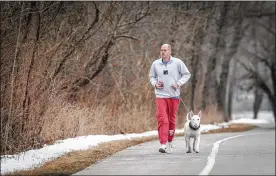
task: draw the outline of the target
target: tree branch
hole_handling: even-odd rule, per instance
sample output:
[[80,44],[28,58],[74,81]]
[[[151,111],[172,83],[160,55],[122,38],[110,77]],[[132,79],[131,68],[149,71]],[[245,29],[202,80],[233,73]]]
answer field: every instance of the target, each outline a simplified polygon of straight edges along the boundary
[[[149,8],[150,10],[149,5],[150,7],[149,3],[146,9],[146,12],[138,12],[135,16],[135,20],[128,22],[125,23],[117,26],[120,27],[118,28],[122,27],[137,23],[138,22],[140,21],[149,14]],[[142,14],[139,18],[138,15],[140,14]]]
[[137,40],[138,42],[139,39],[135,37],[131,36],[123,35],[117,35],[115,36],[116,40],[118,38],[128,38],[133,40]]
[[[272,26],[268,26],[264,23],[259,20],[256,20],[256,24],[257,24],[263,28],[267,31],[275,36],[276,35],[275,30],[275,25],[274,27]],[[275,11],[274,14],[275,16]]]
[[242,52],[244,52],[254,57],[251,58],[256,59],[263,63],[272,71],[273,70],[272,66],[273,67],[268,61],[268,60],[257,55],[257,54],[250,51],[249,51],[243,47],[240,48],[244,51]]
[[258,73],[252,69],[247,66],[246,64],[239,60],[236,61],[244,67],[242,68],[244,68],[249,72],[251,73],[254,78],[256,82],[256,85],[262,89],[269,97],[272,97],[273,96],[272,93],[267,85]]

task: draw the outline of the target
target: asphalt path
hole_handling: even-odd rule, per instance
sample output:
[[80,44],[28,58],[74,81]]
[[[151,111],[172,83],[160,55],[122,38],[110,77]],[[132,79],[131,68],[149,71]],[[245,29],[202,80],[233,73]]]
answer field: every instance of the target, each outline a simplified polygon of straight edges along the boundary
[[200,153],[185,153],[185,141],[183,136],[174,138],[173,144],[174,143],[173,153],[169,154],[158,153],[159,146],[160,146],[157,140],[144,143],[134,146],[128,148],[116,153],[113,155],[94,164],[87,168],[74,174],[75,175],[275,175],[275,129],[269,129],[258,128],[244,132],[227,133],[205,134],[201,136],[200,149]]

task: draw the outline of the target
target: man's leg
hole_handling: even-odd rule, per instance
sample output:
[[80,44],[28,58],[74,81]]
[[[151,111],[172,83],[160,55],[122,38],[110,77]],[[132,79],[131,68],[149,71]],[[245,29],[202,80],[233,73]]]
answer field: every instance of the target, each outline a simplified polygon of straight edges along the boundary
[[179,99],[171,98],[172,99],[167,99],[169,100],[168,104],[169,108],[168,107],[169,111],[168,117],[169,119],[169,131],[168,142],[171,142],[173,139],[175,134],[176,122],[176,116],[177,114],[180,101]]
[[158,130],[159,140],[161,144],[166,144],[166,143],[168,139],[169,123],[168,119],[167,106],[167,100],[162,98],[156,98],[156,115],[158,122]]

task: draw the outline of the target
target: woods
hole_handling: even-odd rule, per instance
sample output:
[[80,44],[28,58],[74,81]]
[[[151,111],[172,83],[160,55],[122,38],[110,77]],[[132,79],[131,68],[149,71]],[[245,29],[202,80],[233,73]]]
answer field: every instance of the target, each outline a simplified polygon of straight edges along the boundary
[[[149,84],[148,75],[150,63],[158,57],[160,46],[164,43],[171,43],[173,55],[184,61],[192,75],[191,79],[181,89],[182,98],[190,109],[196,111],[203,110],[203,116],[209,112],[216,112],[217,120],[226,121],[231,120],[232,108],[238,90],[254,94],[256,99],[252,104],[256,118],[263,99],[267,97],[271,108],[276,118],[276,73],[275,44],[275,2],[145,2],[77,2],[51,1],[11,2],[1,2],[1,147],[1,154],[9,154],[40,147],[46,143],[51,143],[55,140],[90,134],[121,134],[151,130],[156,128],[155,109],[153,87]],[[176,125],[182,128],[186,109],[181,104]],[[213,117],[206,115],[206,122],[213,122]]]

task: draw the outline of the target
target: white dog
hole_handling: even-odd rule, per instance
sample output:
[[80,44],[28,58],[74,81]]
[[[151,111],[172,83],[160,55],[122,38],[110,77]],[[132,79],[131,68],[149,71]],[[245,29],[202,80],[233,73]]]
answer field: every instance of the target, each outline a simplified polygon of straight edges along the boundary
[[[200,136],[201,135],[200,122],[202,115],[201,111],[197,114],[199,115],[194,115],[192,111],[191,112],[187,114],[186,118],[186,122],[184,126],[184,133],[186,144],[186,153],[190,153],[192,152],[191,150],[190,139],[193,138],[194,138],[193,147],[193,151],[197,153],[199,152]],[[192,120],[189,120],[189,116],[190,118]]]

